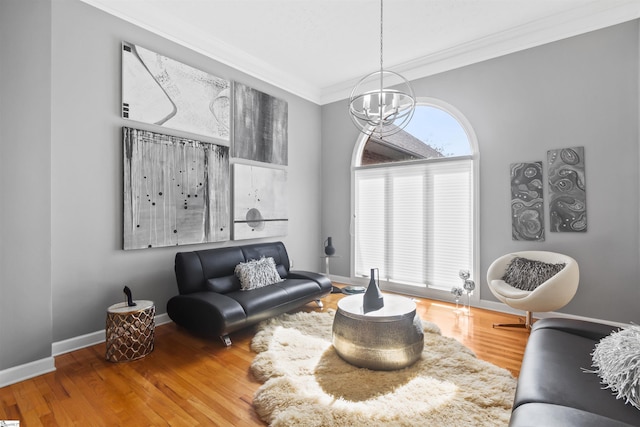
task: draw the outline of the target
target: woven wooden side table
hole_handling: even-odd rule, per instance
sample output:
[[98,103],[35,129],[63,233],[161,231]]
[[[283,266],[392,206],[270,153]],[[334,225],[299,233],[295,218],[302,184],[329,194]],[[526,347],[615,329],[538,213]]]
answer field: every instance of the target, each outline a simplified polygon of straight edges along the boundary
[[155,306],[153,301],[138,300],[135,306],[129,307],[125,302],[114,304],[107,309],[106,330],[106,360],[113,362],[131,361],[142,358],[151,352],[154,348],[155,314]]

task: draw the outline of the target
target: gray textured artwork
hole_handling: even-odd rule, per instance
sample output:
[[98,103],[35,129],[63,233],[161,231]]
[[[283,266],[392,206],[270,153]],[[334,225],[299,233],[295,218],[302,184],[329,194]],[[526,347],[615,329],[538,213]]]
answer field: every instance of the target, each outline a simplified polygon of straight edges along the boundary
[[543,196],[542,162],[532,162],[530,163],[515,163],[511,165],[511,203],[512,225],[512,240],[535,241],[544,241],[545,236],[544,231]]
[[230,129],[230,82],[138,46],[124,42],[122,46],[122,117],[134,120],[229,141]]
[[288,229],[288,207],[287,174],[285,170],[267,168],[235,163],[233,167],[234,225],[233,239],[238,240],[287,235]]
[[230,238],[230,194],[229,149],[225,146],[197,141],[125,127],[123,131],[124,183],[124,249],[134,249],[225,241]]
[[586,195],[584,147],[574,147],[562,149],[548,150],[547,155],[549,179],[548,177],[549,191],[550,231],[555,232],[587,232]]
[[256,161],[281,165],[288,165],[288,106],[287,102],[236,82],[234,86],[234,133],[233,156],[240,158]]

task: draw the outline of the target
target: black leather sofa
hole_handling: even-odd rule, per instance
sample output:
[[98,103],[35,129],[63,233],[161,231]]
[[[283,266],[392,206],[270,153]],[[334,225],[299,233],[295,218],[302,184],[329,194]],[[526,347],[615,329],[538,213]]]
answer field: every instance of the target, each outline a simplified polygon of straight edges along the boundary
[[[167,314],[177,324],[197,334],[210,337],[219,336],[227,346],[231,345],[230,333],[299,307],[313,301],[322,307],[320,299],[331,292],[332,284],[326,276],[317,273],[302,271],[290,271],[290,261],[283,242],[273,242],[177,253],[175,259],[175,271],[179,293],[167,302]],[[280,276],[284,281],[260,288],[247,291],[240,290],[240,281],[233,272],[237,264],[258,259],[264,256],[273,258]]]
[[602,388],[599,375],[588,373],[582,369],[592,369],[591,355],[597,342],[619,328],[602,324],[577,320],[553,318],[538,320],[533,326],[526,348],[520,373],[510,423],[511,427],[538,426],[551,427],[555,426],[570,427],[607,427],[640,426],[640,410],[617,399],[611,390]]

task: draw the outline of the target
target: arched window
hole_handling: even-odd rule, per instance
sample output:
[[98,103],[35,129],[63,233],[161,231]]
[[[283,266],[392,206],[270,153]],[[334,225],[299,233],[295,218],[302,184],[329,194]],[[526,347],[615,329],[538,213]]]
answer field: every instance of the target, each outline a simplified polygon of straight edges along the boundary
[[472,278],[478,283],[477,272],[476,235],[477,199],[476,178],[478,157],[476,137],[468,122],[457,109],[439,100],[420,98],[414,116],[406,128],[393,135],[383,138],[361,135],[354,151],[353,164],[353,255],[352,276],[366,278],[372,268],[379,268],[381,284],[384,289],[421,296],[452,300],[452,287],[462,287],[459,270],[469,270]]

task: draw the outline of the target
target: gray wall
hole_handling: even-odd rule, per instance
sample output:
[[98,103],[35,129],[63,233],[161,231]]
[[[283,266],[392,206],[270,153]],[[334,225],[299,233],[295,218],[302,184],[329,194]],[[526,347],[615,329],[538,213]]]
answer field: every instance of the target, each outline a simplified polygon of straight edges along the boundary
[[[496,301],[486,285],[486,271],[491,262],[500,255],[519,250],[549,250],[569,254],[578,261],[581,271],[580,287],[573,301],[560,311],[576,315],[621,322],[640,321],[637,303],[640,299],[639,258],[638,90],[639,34],[638,20],[443,73],[413,82],[416,95],[439,98],[458,108],[469,120],[478,137],[480,154],[480,263],[481,301]],[[586,162],[588,231],[584,233],[550,233],[547,221],[546,242],[515,242],[511,240],[510,222],[509,165],[514,162],[546,160],[546,150],[584,145]],[[322,142],[323,194],[323,235],[331,235],[342,256],[332,262],[332,273],[349,277],[350,166],[357,133],[347,116],[346,100],[323,106]]]
[[47,0],[26,2],[17,0],[2,0],[0,4],[0,261],[0,371],[25,362],[42,359],[51,356],[51,239],[50,158],[51,125],[50,108],[51,103],[50,58],[51,3]]
[[53,2],[52,65],[52,250],[53,340],[58,341],[103,329],[106,307],[123,299],[122,289],[125,284],[130,286],[136,299],[154,299],[158,313],[164,313],[167,300],[177,292],[173,270],[173,255],[180,250],[192,250],[247,242],[233,242],[131,251],[122,251],[122,207],[123,201],[121,126],[152,128],[119,118],[120,92],[120,45],[123,40],[140,45],[220,77],[238,81],[286,100],[289,105],[289,236],[282,238],[297,268],[316,270],[320,268],[321,237],[320,232],[320,166],[316,159],[320,156],[320,107],[280,90],[80,2],[75,1]]
[[0,6],[0,240],[0,371],[50,357],[52,343],[103,330],[107,306],[123,300],[123,285],[130,285],[136,299],[149,299],[155,301],[158,314],[166,313],[166,300],[177,293],[173,268],[174,254],[180,250],[194,250],[256,241],[233,242],[131,251],[122,251],[123,164],[121,126],[133,126],[153,130],[157,129],[120,118],[121,42],[126,41],[141,45],[218,76],[241,82],[287,101],[289,106],[289,235],[282,238],[297,269],[321,269],[320,196],[320,107],[125,22],[77,0],[1,0]]

